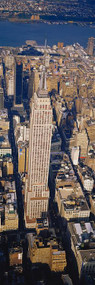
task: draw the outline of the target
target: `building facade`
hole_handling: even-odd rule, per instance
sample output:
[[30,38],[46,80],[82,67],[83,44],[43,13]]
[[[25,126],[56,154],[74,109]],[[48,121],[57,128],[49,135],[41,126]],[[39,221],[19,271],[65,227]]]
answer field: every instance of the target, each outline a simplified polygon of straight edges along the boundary
[[20,62],[16,62],[15,70],[16,68],[15,73],[15,82],[16,80],[15,85],[15,102],[13,102],[17,105],[22,104],[22,99],[23,85],[22,78],[23,64],[19,61]]
[[28,227],[32,227],[32,224],[35,224],[37,218],[46,217],[46,216],[48,209],[49,192],[48,185],[48,176],[49,170],[50,152],[51,145],[52,127],[52,110],[49,96],[47,91],[46,84],[45,74],[42,74],[40,86],[37,93],[34,93],[34,95],[31,101],[31,105],[30,126],[29,151],[28,164],[28,177],[26,178],[25,197],[25,218],[26,226]]
[[48,267],[49,265],[51,271],[56,272],[60,272],[64,271],[64,267],[65,268],[67,264],[66,259],[66,254],[62,247],[60,250],[56,239],[57,238],[53,238],[49,239],[49,237],[46,241],[46,244],[44,244],[43,239],[39,236],[40,237],[34,236],[30,233],[27,234],[28,248],[28,255],[30,260],[33,266],[33,264],[35,264],[39,263],[44,264],[48,264]]

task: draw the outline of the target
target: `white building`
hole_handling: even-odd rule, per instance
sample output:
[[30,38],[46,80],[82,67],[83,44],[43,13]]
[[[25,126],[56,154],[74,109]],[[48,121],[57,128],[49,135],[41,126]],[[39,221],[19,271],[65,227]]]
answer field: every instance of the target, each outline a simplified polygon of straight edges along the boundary
[[16,141],[17,143],[22,142],[29,141],[29,130],[30,132],[29,127],[26,123],[26,125],[24,124],[20,125],[22,124],[17,124],[15,128],[15,135]]
[[52,110],[51,106],[50,99],[47,92],[45,75],[44,71],[41,78],[40,87],[38,90],[37,95],[35,92],[31,102],[30,128],[29,151],[28,175],[28,179],[26,179],[25,200],[25,217],[26,225],[27,227],[31,227],[36,223],[36,219],[39,218],[46,216],[48,209],[49,192],[48,185],[48,175],[49,171],[50,153],[51,146],[52,126]]
[[91,192],[93,190],[94,184],[94,179],[92,177],[86,175],[86,176],[81,178],[83,178],[83,183],[84,189],[88,191],[89,192]]
[[79,147],[73,147],[71,153],[71,155],[72,161],[74,165],[78,165],[79,153]]
[[8,79],[7,94],[9,96],[13,96],[15,91],[15,84],[14,75],[10,75],[10,77]]
[[6,68],[11,69],[13,67],[14,63],[14,56],[12,55],[7,55],[5,58],[5,67],[8,67]]
[[88,139],[87,134],[85,129],[83,129],[83,130],[78,132],[77,134],[76,132],[75,141],[75,146],[79,147],[80,149],[80,158],[85,158],[87,156],[88,144]]
[[0,64],[0,76],[3,76],[3,65],[1,61]]

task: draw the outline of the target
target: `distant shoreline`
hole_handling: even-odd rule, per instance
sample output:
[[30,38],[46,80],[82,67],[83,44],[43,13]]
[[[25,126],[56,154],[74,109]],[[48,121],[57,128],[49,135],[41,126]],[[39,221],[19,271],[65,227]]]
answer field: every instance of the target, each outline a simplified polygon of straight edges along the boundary
[[20,18],[14,17],[16,18],[12,17],[14,18],[6,17],[8,18],[3,17],[5,18],[1,17],[3,18],[0,17],[0,21],[7,21],[15,23],[32,23],[30,24],[39,23],[45,23],[50,25],[51,24],[61,25],[68,24],[72,24],[70,25],[74,24],[84,26],[90,25],[90,27],[95,27],[95,21],[91,22],[93,21],[87,21],[83,20],[77,21],[79,20],[58,20],[58,22],[56,18],[56,21],[51,19],[51,20],[42,19],[38,20],[33,20],[26,18]]

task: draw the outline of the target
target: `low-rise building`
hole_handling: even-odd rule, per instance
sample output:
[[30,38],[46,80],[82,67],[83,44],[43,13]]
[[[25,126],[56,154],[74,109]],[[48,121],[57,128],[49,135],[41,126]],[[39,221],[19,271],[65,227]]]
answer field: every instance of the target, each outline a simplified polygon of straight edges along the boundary
[[32,265],[37,263],[41,263],[48,264],[52,272],[53,271],[57,272],[61,271],[62,272],[66,266],[67,265],[66,258],[66,254],[65,252],[61,247],[60,250],[57,242],[56,239],[51,238],[45,239],[45,244],[43,238],[39,236],[36,236],[32,234],[27,234],[28,244],[28,256],[30,259],[32,263]]
[[56,188],[55,199],[57,203],[60,216],[65,218],[68,220],[66,221],[73,220],[80,220],[84,219],[88,220],[90,215],[90,210],[88,206],[85,198],[83,194],[80,186],[79,183],[68,180],[66,181],[61,181],[58,188]]
[[90,143],[95,143],[95,120],[93,119],[94,120],[90,120],[86,122],[86,126],[87,132],[89,139]]
[[9,230],[13,230],[18,229],[18,220],[17,203],[16,190],[15,185],[15,181],[6,180],[2,179],[1,182],[2,188],[2,192],[0,194],[0,232]]
[[85,191],[90,192],[93,190],[94,184],[93,172],[87,165],[83,165],[82,168],[79,164],[78,169],[78,173],[80,177],[82,183]]
[[95,195],[93,193],[91,196],[90,194],[90,198],[91,212],[94,216],[95,214]]
[[23,251],[22,247],[19,246],[15,247],[9,248],[9,266],[11,266],[22,265],[23,259]]
[[[95,227],[94,222],[81,222],[79,223],[69,223],[68,225],[71,236],[71,243],[73,251],[74,251],[75,257],[77,261],[78,269],[80,277],[83,275],[86,276],[88,275],[93,277],[94,279],[95,277]],[[92,284],[94,284],[93,282]]]

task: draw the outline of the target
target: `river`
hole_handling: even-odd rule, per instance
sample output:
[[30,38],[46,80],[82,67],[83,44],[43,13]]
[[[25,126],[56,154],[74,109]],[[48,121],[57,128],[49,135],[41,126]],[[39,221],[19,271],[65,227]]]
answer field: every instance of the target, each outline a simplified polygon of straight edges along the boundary
[[69,45],[77,42],[83,46],[84,48],[87,46],[87,42],[89,37],[95,37],[95,26],[89,26],[91,25],[84,26],[73,24],[63,24],[59,25],[55,24],[39,23],[20,23],[5,21],[0,21],[0,46],[12,46],[14,47],[24,45],[26,40],[36,40],[39,45],[43,45],[45,41],[46,38],[47,40],[47,44],[51,46],[55,44],[59,41],[65,42],[64,43],[64,45]]

